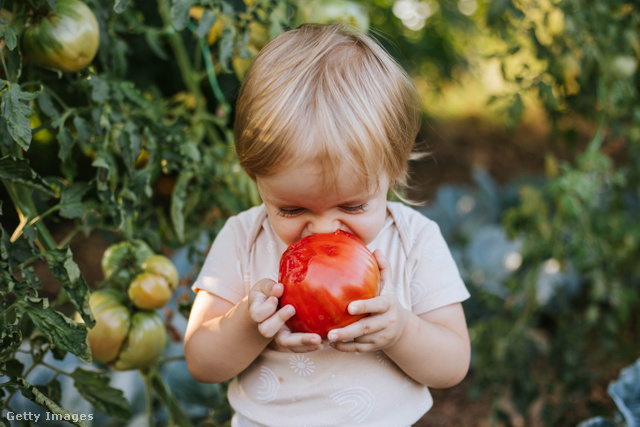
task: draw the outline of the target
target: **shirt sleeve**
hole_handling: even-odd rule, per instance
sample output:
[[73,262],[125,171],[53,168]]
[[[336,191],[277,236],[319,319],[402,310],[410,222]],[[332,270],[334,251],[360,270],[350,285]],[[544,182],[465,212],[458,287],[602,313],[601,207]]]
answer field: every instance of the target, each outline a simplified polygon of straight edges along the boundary
[[202,289],[236,304],[244,297],[245,292],[241,262],[243,254],[243,238],[240,225],[237,217],[231,217],[225,224],[215,239],[192,288],[195,291]]
[[437,224],[431,220],[427,219],[419,231],[414,242],[414,247],[411,252],[413,271],[411,282],[412,310],[415,314],[420,314],[458,302],[466,300],[470,295],[460,275],[459,271],[448,246]]

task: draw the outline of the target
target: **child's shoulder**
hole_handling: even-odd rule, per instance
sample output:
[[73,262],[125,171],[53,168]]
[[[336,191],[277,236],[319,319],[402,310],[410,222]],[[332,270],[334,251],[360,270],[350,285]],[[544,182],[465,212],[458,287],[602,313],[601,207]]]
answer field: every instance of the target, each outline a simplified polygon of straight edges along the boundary
[[401,229],[406,229],[415,232],[424,229],[432,229],[437,230],[438,226],[435,222],[424,215],[419,211],[401,202],[396,202],[390,201],[387,205],[389,211],[397,227]]
[[232,222],[238,223],[245,226],[250,224],[254,224],[255,222],[260,220],[266,218],[266,208],[263,203],[259,205],[252,207],[240,212],[233,216],[229,218],[228,222]]
[[238,213],[228,218],[224,227],[225,231],[230,232],[234,235],[241,241],[248,241],[253,240],[260,229],[262,227],[267,216],[264,204],[262,204]]
[[440,228],[436,222],[427,217],[418,210],[403,203],[399,202],[388,202],[388,210],[393,220],[394,225],[404,249],[408,253],[418,253],[425,247],[429,247],[435,244],[439,244],[444,241]]

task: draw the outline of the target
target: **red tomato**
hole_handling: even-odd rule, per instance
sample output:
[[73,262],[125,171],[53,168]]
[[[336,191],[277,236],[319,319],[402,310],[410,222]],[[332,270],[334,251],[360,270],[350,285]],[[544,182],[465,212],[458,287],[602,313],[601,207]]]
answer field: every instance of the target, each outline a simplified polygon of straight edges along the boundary
[[290,304],[295,307],[296,313],[287,323],[292,331],[316,333],[325,338],[330,330],[346,326],[366,316],[348,314],[347,307],[352,301],[372,298],[380,294],[380,278],[379,269],[376,259],[360,239],[348,232],[338,230],[332,234],[317,234],[306,237],[291,245],[281,257],[279,271],[279,280],[284,286],[284,292],[280,302],[282,306]]

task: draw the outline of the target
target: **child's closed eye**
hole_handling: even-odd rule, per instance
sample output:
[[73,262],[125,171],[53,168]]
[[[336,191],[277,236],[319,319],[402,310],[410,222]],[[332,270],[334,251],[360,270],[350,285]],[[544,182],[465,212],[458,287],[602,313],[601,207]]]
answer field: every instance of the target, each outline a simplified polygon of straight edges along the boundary
[[367,203],[364,203],[356,205],[340,206],[340,209],[348,213],[360,213],[365,212],[368,205]]
[[303,208],[279,208],[278,210],[278,214],[279,216],[288,217],[293,217],[298,215],[302,213],[304,210]]

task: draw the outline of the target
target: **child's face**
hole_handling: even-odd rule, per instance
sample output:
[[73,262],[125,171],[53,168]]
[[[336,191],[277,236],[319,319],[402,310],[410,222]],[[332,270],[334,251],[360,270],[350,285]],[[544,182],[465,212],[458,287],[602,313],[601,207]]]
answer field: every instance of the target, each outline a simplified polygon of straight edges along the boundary
[[386,197],[389,186],[388,178],[382,174],[378,185],[373,188],[362,187],[354,172],[341,167],[335,185],[326,186],[318,163],[312,161],[304,162],[271,176],[256,178],[259,191],[267,210],[270,221],[276,233],[285,244],[290,245],[302,238],[312,234],[331,233],[338,229],[350,232],[356,235],[367,244],[375,238],[383,226],[386,215]]

